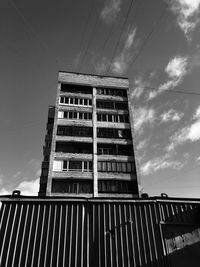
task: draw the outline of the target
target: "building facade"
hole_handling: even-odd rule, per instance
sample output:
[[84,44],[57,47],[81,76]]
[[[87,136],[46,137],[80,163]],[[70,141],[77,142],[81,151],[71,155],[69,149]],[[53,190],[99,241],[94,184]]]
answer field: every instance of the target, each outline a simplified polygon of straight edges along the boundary
[[55,107],[50,106],[48,115],[47,132],[45,139],[44,156],[40,181],[40,188],[39,195],[56,196],[103,197],[138,197],[139,193],[134,148],[134,135],[132,122],[133,122],[129,97],[129,82],[127,78],[120,78],[81,74],[65,72],[59,72],[56,103]]

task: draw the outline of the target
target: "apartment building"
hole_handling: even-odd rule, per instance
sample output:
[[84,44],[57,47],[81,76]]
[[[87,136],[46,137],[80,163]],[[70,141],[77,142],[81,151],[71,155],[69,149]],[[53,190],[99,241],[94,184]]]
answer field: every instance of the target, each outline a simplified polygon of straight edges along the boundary
[[42,164],[39,195],[53,196],[104,197],[139,197],[138,187],[137,166],[135,159],[133,121],[129,97],[129,82],[127,78],[122,78],[72,73],[60,71],[58,77],[58,82],[56,103],[55,107],[50,106],[48,116],[47,131],[43,153],[44,157]]

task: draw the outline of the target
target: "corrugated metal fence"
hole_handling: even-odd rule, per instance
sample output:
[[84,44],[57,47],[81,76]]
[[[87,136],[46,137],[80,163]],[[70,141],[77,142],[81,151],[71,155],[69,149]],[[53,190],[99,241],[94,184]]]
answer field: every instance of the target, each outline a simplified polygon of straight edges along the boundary
[[161,267],[170,265],[166,243],[165,231],[162,229],[165,225],[194,224],[199,224],[199,203],[194,202],[143,200],[130,201],[102,200],[81,200],[37,199],[26,199],[12,200],[2,200],[0,215],[0,266],[10,267],[17,266],[54,266],[61,267],[68,266],[113,267],[154,266]]

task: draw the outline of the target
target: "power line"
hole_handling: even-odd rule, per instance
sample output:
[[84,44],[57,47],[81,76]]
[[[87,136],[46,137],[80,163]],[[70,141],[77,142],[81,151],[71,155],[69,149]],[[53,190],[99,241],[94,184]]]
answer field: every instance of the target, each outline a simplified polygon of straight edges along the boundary
[[110,70],[113,60],[117,50],[119,44],[123,33],[125,31],[123,31],[126,24],[131,10],[133,5],[134,0],[131,0],[129,7],[127,11],[127,13],[122,27],[120,35],[116,44],[114,48],[113,53],[111,57],[110,65],[108,69],[107,69],[105,73],[108,73]]
[[[163,92],[170,93],[181,94],[192,95],[199,96],[200,94],[200,93],[195,92],[183,91],[171,89],[167,89],[162,91]],[[149,90],[157,90],[158,92],[159,88],[159,87],[142,86],[141,86],[141,88]]]
[[93,12],[94,6],[94,0],[91,0],[92,3],[91,8],[89,14],[86,19],[86,22],[85,22],[83,31],[81,36],[80,47],[79,45],[80,57],[81,55],[81,51],[83,46],[83,42],[85,35],[86,32],[88,28],[90,19]]
[[164,19],[166,14],[165,13],[168,6],[167,4],[166,4],[163,10],[157,20],[155,21],[151,30],[147,35],[144,40],[138,52],[134,58],[133,59],[131,63],[130,69],[131,67],[135,62],[142,52],[145,46],[152,36],[155,31],[159,28],[161,24],[159,22]]
[[98,20],[98,16],[96,16],[96,18],[93,29],[92,33],[88,42],[88,44],[86,48],[82,58],[82,62],[80,62],[79,71],[81,68],[82,64],[83,64],[87,54],[90,46],[94,38],[96,32],[96,28],[98,24],[99,18]]

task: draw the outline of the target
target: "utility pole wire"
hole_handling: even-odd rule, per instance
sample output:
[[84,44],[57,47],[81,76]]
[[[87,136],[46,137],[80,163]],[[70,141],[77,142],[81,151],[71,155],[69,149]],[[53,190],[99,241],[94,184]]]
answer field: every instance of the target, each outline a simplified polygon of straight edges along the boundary
[[111,57],[110,65],[105,72],[105,74],[109,73],[112,65],[113,60],[117,50],[119,44],[123,33],[124,32],[124,28],[126,24],[131,10],[133,5],[134,0],[131,0],[131,2],[128,9],[123,25],[121,31],[120,35],[113,51],[113,53]]
[[151,37],[156,30],[157,29],[158,29],[161,24],[158,23],[162,20],[163,20],[166,14],[165,13],[168,6],[166,5],[164,8],[164,9],[161,13],[159,17],[154,23],[152,28],[148,35],[146,36],[138,52],[134,58],[133,59],[131,63],[130,68],[132,67],[132,66],[140,55],[148,41],[149,41]]
[[[79,45],[80,57],[81,57],[82,52],[80,51],[82,51],[84,36],[85,38],[85,34],[88,28],[90,19],[93,12],[94,6],[94,0],[90,0],[92,1],[92,5],[88,16],[87,17],[86,21],[84,25],[84,29],[81,36],[80,47]],[[77,68],[79,68],[81,67],[77,65]]]
[[84,61],[88,52],[90,46],[94,38],[96,32],[96,28],[98,24],[99,19],[98,18],[100,17],[96,16],[96,19],[94,25],[93,30],[91,35],[87,46],[84,53],[82,58],[82,62],[80,63],[79,70],[79,72],[81,68],[83,63],[84,63]]
[[[200,96],[200,93],[195,92],[183,91],[171,89],[167,89],[162,91],[164,94],[164,92],[169,93],[182,94],[191,95]],[[140,87],[148,90],[157,90],[158,92],[159,88],[160,87],[154,87],[142,86]]]

